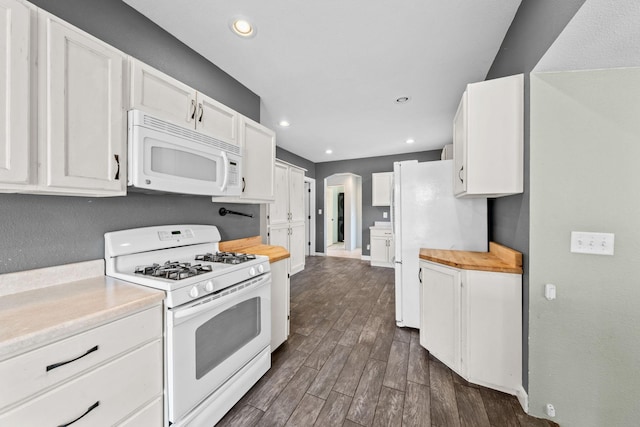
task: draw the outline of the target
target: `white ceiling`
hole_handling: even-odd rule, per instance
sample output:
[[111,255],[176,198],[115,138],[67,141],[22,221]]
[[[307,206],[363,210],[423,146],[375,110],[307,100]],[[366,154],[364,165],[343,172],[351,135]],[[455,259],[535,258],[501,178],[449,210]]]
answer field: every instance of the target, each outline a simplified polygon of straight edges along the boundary
[[[314,1],[286,0],[243,0],[233,1],[211,0],[123,0],[232,76],[261,97],[261,123],[277,131],[278,146],[314,162],[359,158],[440,149],[452,140],[452,120],[466,83],[484,80],[521,0],[336,0]],[[258,29],[255,38],[243,39],[230,32],[229,23],[234,16],[248,17]],[[400,96],[411,96],[410,102],[400,105],[394,102]],[[278,122],[285,119],[291,122],[290,128],[279,127]],[[414,138],[415,144],[405,144],[407,138]],[[324,152],[328,149],[334,150],[330,156]]]

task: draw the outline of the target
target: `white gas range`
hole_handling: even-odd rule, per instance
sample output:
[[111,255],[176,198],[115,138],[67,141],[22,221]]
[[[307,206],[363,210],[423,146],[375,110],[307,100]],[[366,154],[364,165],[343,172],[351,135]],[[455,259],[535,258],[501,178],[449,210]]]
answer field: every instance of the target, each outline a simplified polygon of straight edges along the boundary
[[271,277],[269,260],[266,256],[224,253],[219,252],[220,235],[217,227],[204,225],[177,225],[149,227],[105,233],[105,251],[106,275],[119,279],[165,291],[167,312],[165,318],[166,335],[165,350],[167,371],[166,400],[168,421],[175,426],[210,426],[215,424],[270,367],[270,293]]

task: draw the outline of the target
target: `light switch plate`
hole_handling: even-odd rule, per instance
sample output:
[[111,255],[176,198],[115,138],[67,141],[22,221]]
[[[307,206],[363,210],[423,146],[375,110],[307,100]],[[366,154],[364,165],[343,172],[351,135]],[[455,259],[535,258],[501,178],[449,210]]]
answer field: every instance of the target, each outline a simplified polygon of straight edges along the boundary
[[576,253],[603,255],[614,255],[614,239],[615,235],[612,233],[603,233],[587,232],[573,231],[571,234],[571,252]]

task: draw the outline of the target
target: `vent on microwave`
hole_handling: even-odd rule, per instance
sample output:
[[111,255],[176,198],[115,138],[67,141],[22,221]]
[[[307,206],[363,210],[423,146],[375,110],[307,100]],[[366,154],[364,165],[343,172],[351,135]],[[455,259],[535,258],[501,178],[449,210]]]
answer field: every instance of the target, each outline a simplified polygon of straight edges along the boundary
[[216,147],[224,151],[242,156],[239,146],[222,141],[196,131],[179,126],[144,114],[144,126],[149,128],[155,130],[174,135],[175,136],[199,142],[211,146]]

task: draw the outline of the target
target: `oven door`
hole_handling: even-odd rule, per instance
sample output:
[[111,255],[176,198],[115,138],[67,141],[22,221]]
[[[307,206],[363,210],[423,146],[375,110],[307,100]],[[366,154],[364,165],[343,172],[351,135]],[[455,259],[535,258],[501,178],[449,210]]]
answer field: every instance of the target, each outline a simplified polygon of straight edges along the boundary
[[263,275],[226,289],[215,295],[207,296],[188,304],[169,310],[167,317],[168,404],[170,422],[176,422],[194,408],[270,344],[270,331],[271,305],[270,296],[271,274],[267,273]]
[[[165,122],[160,122],[168,129],[129,124],[128,147],[129,151],[128,174],[129,185],[141,189],[176,193],[215,196],[232,196],[241,194],[241,155],[222,148],[229,145],[203,134]],[[140,113],[138,110],[129,113]]]

